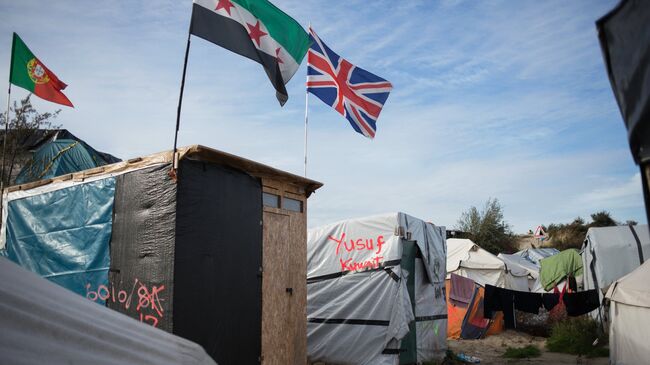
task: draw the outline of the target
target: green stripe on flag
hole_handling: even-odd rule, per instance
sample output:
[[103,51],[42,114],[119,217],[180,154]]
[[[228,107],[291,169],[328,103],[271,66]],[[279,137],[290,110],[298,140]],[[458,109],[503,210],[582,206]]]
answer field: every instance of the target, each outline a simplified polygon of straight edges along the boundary
[[283,46],[287,53],[289,53],[296,62],[300,64],[309,47],[309,36],[298,22],[269,2],[265,0],[230,0],[233,2],[246,9],[261,21],[269,32],[272,38]]
[[34,93],[35,83],[29,76],[27,65],[29,61],[35,58],[34,54],[29,49],[15,32],[13,35],[11,64],[10,69],[10,83],[28,90]]

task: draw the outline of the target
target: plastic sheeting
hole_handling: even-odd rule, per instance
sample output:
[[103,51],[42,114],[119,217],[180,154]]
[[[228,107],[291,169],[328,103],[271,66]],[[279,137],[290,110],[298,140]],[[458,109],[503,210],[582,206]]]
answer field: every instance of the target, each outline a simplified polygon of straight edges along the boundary
[[[178,183],[174,269],[174,333],[201,344],[216,361],[223,364],[258,364],[261,355],[262,321],[262,279],[260,272],[262,261],[262,188],[260,180],[241,171],[222,166],[197,161],[181,160]],[[295,319],[288,315],[287,321],[304,321],[304,317]],[[265,336],[284,335],[265,333]]]
[[650,32],[647,27],[650,22],[650,5],[647,1],[638,0],[634,1],[621,1],[617,7],[597,22],[601,47],[612,89],[627,128],[631,152],[637,164],[650,161],[650,91],[648,87],[650,83]]
[[[22,266],[85,297],[89,287],[96,288],[107,283],[107,275],[110,262],[109,249],[112,227],[112,219],[115,184],[115,178],[107,178],[43,194],[10,201],[7,205],[7,227],[6,231],[7,247],[7,257]],[[97,302],[104,302],[101,298]]]
[[[120,175],[116,177],[113,229],[110,248],[111,258],[111,269],[109,273],[109,295],[107,307],[169,332],[173,332],[174,284],[174,272],[176,212],[176,200],[177,184],[168,175],[171,165],[166,164],[154,166]],[[96,287],[91,289],[98,292],[97,298],[92,292],[87,296],[92,300],[98,298],[102,288]],[[134,300],[150,297],[141,304]],[[134,299],[129,301],[128,296]]]
[[139,364],[174,365],[178,364],[199,365],[216,365],[199,345],[141,323],[109,309],[95,304],[43,279],[5,259],[0,257],[0,335],[0,362],[15,365],[50,364],[104,364],[108,365]]
[[554,248],[541,248],[533,249],[535,248],[530,248],[519,251],[514,254],[522,257],[538,267],[539,270],[539,261],[545,258],[558,254],[560,251]]
[[[446,248],[444,227],[438,227],[402,213],[384,215],[345,221],[310,230],[308,237],[308,353],[310,361],[321,361],[334,364],[377,365],[399,364],[401,341],[409,332],[409,327],[415,319],[417,362],[443,359],[446,348],[447,318],[444,290]],[[418,253],[412,264],[416,272],[408,272],[402,262],[405,241],[415,242]],[[415,303],[411,302],[407,282],[410,275],[414,275],[413,282]]]

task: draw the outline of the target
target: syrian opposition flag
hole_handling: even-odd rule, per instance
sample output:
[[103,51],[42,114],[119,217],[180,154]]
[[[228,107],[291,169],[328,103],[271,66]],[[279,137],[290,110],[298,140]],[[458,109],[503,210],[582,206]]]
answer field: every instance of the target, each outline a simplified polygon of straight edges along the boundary
[[271,82],[276,90],[276,95],[281,105],[287,101],[288,95],[285,86],[297,70],[309,47],[310,41],[307,33],[295,20],[265,0],[194,0],[190,33],[216,44],[261,64],[264,68]]
[[41,98],[52,102],[72,107],[74,106],[67,97],[61,92],[68,86],[58,79],[56,75],[47,68],[29,49],[16,33],[13,33],[12,52],[10,71],[10,83],[26,89]]

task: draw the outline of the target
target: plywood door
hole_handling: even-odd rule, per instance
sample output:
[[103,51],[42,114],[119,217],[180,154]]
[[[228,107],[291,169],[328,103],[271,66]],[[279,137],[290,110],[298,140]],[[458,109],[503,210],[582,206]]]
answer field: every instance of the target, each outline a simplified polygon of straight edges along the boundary
[[290,224],[290,215],[271,212],[265,209],[263,216],[263,265],[262,288],[263,295],[262,304],[262,364],[267,365],[284,365],[291,364],[291,350],[292,334],[290,330],[291,315],[289,297],[292,295],[287,292],[289,276],[287,268],[290,263],[289,257],[291,256],[289,241],[287,237]]

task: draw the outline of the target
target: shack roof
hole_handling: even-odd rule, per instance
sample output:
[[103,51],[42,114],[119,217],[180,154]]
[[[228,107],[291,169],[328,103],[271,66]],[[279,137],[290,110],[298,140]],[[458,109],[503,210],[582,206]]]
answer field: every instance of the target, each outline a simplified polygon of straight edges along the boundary
[[[299,187],[307,196],[324,185],[319,182],[274,168],[263,164],[221,151],[200,145],[192,145],[184,147],[177,148],[178,161],[185,159],[209,162],[227,166],[244,171],[255,177],[279,180]],[[104,175],[116,175],[162,163],[173,163],[173,151],[169,150],[108,165],[30,183],[8,187],[7,192],[31,189],[54,183],[71,180],[76,181],[82,181],[88,178],[99,178]]]

